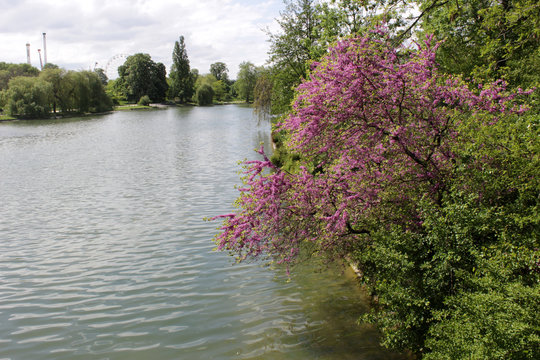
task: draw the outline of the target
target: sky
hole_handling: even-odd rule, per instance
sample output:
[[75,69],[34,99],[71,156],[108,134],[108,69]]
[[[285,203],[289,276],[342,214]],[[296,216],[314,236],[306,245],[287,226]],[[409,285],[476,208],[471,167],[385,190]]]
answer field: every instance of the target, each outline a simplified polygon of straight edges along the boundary
[[26,44],[30,43],[31,62],[33,66],[40,68],[38,49],[43,49],[42,33],[46,32],[47,61],[69,70],[84,70],[109,67],[107,73],[112,77],[115,68],[123,63],[123,56],[144,53],[150,54],[154,62],[162,62],[170,70],[174,43],[183,34],[191,68],[197,68],[201,74],[208,73],[211,63],[223,62],[228,66],[230,78],[235,79],[240,62],[249,61],[258,66],[266,64],[269,48],[268,37],[264,30],[268,28],[273,32],[277,32],[278,27],[275,21],[284,7],[282,0],[0,0],[0,61],[11,63],[26,63]]

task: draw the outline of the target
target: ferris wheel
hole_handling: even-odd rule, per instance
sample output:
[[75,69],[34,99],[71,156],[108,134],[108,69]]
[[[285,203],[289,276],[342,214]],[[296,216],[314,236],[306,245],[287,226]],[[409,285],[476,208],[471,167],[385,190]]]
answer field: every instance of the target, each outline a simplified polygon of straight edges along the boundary
[[107,75],[108,79],[115,79],[119,76],[118,73],[118,67],[122,65],[125,61],[127,59],[128,55],[124,54],[117,54],[110,58],[107,63],[104,70],[106,75]]

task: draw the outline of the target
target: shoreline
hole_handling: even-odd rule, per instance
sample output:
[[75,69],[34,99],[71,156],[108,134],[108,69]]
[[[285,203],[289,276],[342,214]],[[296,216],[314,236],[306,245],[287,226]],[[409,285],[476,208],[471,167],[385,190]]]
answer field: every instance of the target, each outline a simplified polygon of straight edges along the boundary
[[[196,107],[200,105],[192,103],[181,104],[171,103],[153,103],[147,106],[135,104],[121,105],[117,105],[110,111],[91,113],[76,113],[64,115],[58,114],[45,118],[22,118],[12,117],[8,115],[0,115],[0,123],[5,122],[30,121],[65,119],[93,116],[105,115],[120,111],[133,111],[156,110],[160,110],[172,107]],[[238,105],[245,104],[245,102],[235,101],[231,101],[229,102],[224,102],[214,103],[209,106],[234,105]],[[8,117],[3,119],[2,116]]]

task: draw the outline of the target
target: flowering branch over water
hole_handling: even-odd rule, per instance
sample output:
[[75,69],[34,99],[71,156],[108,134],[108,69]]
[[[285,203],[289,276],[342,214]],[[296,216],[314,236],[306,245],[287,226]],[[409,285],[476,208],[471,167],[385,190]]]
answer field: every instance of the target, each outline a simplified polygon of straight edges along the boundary
[[268,256],[281,262],[293,262],[303,245],[312,245],[312,249],[342,257],[362,243],[369,244],[371,231],[395,224],[413,230],[422,225],[415,204],[426,198],[436,204],[441,204],[447,190],[447,181],[458,158],[455,152],[462,120],[473,118],[478,122],[493,123],[503,113],[520,113],[526,109],[514,105],[515,94],[508,94],[502,81],[471,90],[459,77],[446,76],[438,72],[435,57],[438,45],[429,38],[414,51],[393,47],[383,31],[376,36],[350,39],[339,42],[320,63],[314,64],[310,79],[299,86],[292,113],[278,125],[277,130],[288,133],[288,149],[301,155],[298,172],[290,173],[274,165],[265,154],[262,147],[259,151],[264,160],[245,161],[244,185],[236,202],[238,213],[224,215],[224,224],[216,240],[219,249],[237,254],[240,260]]

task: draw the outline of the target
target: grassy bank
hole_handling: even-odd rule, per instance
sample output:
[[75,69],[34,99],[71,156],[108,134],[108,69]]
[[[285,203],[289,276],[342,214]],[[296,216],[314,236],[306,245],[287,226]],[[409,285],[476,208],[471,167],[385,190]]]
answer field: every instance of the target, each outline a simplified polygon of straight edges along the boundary
[[114,110],[116,111],[120,111],[139,110],[144,110],[155,109],[155,107],[143,105],[135,105],[129,104],[131,105],[119,105],[114,107]]
[[0,121],[5,121],[16,120],[16,118],[8,115],[0,114]]

